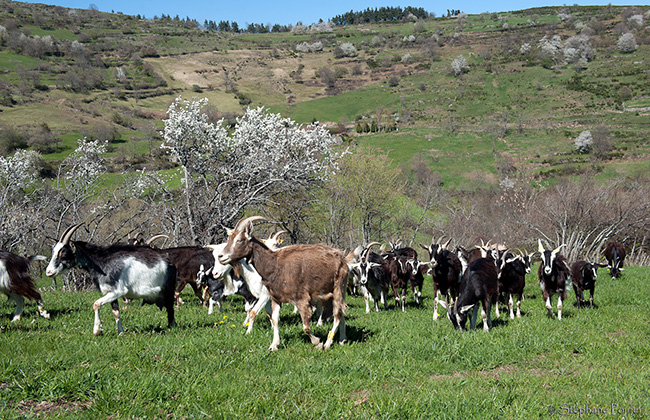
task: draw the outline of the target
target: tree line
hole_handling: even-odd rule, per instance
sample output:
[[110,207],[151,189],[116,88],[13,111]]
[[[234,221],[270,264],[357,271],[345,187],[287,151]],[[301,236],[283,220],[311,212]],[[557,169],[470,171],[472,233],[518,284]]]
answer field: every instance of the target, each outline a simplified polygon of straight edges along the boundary
[[339,25],[348,25],[361,23],[386,22],[399,22],[413,16],[419,19],[424,19],[433,15],[422,8],[408,6],[402,9],[400,6],[395,7],[368,8],[362,11],[350,11],[344,14],[338,15],[331,19],[334,24]]

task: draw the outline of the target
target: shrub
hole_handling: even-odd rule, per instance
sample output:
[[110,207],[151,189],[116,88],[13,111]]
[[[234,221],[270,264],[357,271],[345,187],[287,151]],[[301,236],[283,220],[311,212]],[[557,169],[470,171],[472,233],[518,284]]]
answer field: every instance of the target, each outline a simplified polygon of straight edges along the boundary
[[334,87],[336,80],[336,76],[334,72],[331,68],[327,67],[322,67],[318,69],[318,76],[324,84],[325,84],[330,87]]
[[459,76],[464,73],[468,71],[469,67],[466,60],[463,55],[460,55],[452,61],[451,66],[452,71],[455,76]]
[[6,126],[8,127],[0,127],[0,155],[7,155],[18,149],[23,149],[28,146],[25,134],[12,127]]
[[304,42],[297,45],[296,45],[295,49],[300,52],[315,52],[322,51],[323,47],[323,46],[322,42],[318,41],[317,41],[313,43]]
[[575,146],[577,150],[581,153],[590,153],[593,142],[593,138],[591,132],[588,130],[584,130],[586,131],[581,132],[579,136],[575,140]]
[[635,51],[638,47],[634,34],[628,32],[623,34],[619,37],[617,45],[620,52],[623,53],[631,53]]
[[351,43],[341,43],[340,47],[343,53],[343,56],[348,57],[353,57],[357,55],[357,51],[353,44]]

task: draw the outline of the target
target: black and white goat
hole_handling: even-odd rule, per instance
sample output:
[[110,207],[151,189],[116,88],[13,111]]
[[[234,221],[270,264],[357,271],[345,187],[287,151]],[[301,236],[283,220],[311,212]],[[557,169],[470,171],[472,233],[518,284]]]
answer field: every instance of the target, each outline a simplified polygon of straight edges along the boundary
[[45,310],[41,296],[29,272],[29,266],[32,261],[36,260],[47,261],[46,257],[40,256],[34,256],[26,258],[9,252],[0,250],[0,293],[4,293],[8,298],[16,303],[16,310],[12,322],[16,322],[20,320],[24,307],[24,298],[36,301],[40,315],[47,319],[51,318],[49,313]]
[[563,302],[566,298],[566,291],[569,286],[568,282],[570,279],[571,270],[566,259],[559,251],[563,245],[561,245],[553,251],[544,249],[540,239],[538,242],[538,251],[541,257],[541,262],[538,271],[538,276],[544,302],[550,317],[554,317],[550,298],[554,293],[558,293],[557,316],[560,321],[562,317],[562,306]]
[[571,268],[571,276],[572,284],[576,297],[576,306],[579,308],[586,305],[583,295],[583,291],[588,290],[590,291],[590,299],[589,303],[591,308],[594,308],[594,294],[595,284],[597,277],[597,269],[600,267],[607,267],[607,265],[596,263],[591,263],[581,260],[574,263]]
[[608,262],[608,266],[612,279],[618,278],[623,270],[623,264],[626,254],[624,246],[620,242],[614,241],[610,241],[606,246],[604,253],[606,258]]
[[[434,294],[434,306],[433,321],[439,319],[438,306],[439,302],[443,307],[448,308],[457,299],[462,278],[463,267],[461,261],[455,253],[447,249],[451,239],[441,245],[441,237],[437,242],[432,237],[432,243],[428,247],[421,244],[419,245],[428,252],[430,259],[428,272],[432,275],[433,288]],[[441,296],[445,296],[445,303],[441,303]]]
[[176,279],[176,269],[164,254],[149,247],[141,246],[120,245],[100,246],[80,241],[70,241],[71,236],[82,224],[70,226],[63,234],[58,243],[54,246],[52,257],[46,270],[46,275],[52,277],[67,269],[77,266],[89,272],[95,284],[104,296],[94,302],[93,307],[95,318],[93,331],[96,336],[103,331],[98,309],[104,304],[110,302],[116,322],[118,335],[123,332],[119,309],[118,299],[123,296],[134,299],[143,299],[143,303],[155,304],[161,309],[166,308],[169,327],[175,326],[174,311],[174,291]]
[[389,290],[390,278],[389,263],[377,253],[371,251],[371,247],[379,242],[371,242],[362,250],[358,262],[351,264],[351,268],[359,280],[359,287],[364,297],[366,308],[366,313],[370,312],[369,300],[374,302],[374,309],[378,312],[380,302],[387,310],[387,303],[386,298]]
[[[223,282],[225,295],[228,295],[240,292],[245,300],[245,308],[247,315],[244,325],[249,325],[245,334],[249,334],[252,330],[256,316],[264,309],[270,316],[272,311],[269,292],[266,286],[262,282],[262,278],[253,266],[245,258],[229,263],[222,264],[219,260],[219,256],[223,253],[226,243],[214,245],[208,245],[213,257],[212,261],[213,265],[211,273],[212,277],[217,282]],[[253,296],[255,300],[245,295],[242,289],[244,287],[232,276],[233,266],[237,266],[239,273],[239,278],[245,283],[247,291]],[[217,283],[214,283],[214,288],[218,287]],[[211,299],[215,298],[214,294]]]
[[447,308],[447,314],[454,327],[458,329],[464,330],[469,311],[473,310],[472,317],[470,324],[470,330],[475,328],[477,315],[480,303],[483,323],[483,328],[486,332],[492,327],[491,316],[491,309],[492,303],[496,301],[498,290],[498,272],[496,264],[492,259],[484,258],[479,258],[470,264],[463,276],[458,297],[454,303],[448,306],[443,302],[440,303]]

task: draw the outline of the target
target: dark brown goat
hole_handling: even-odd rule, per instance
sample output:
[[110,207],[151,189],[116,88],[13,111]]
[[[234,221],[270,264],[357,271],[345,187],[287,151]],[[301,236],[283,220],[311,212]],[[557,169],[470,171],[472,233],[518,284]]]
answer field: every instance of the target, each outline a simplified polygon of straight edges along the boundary
[[39,313],[45,318],[49,320],[50,316],[44,308],[41,296],[29,272],[29,265],[34,260],[47,260],[42,256],[35,256],[27,258],[22,257],[7,251],[0,251],[0,293],[6,294],[10,300],[14,300],[17,306],[12,322],[19,321],[24,307],[24,297],[37,302]]
[[610,241],[607,245],[604,252],[606,258],[608,262],[608,266],[612,279],[618,278],[623,270],[623,262],[626,254],[624,246],[620,242],[614,241]]
[[261,241],[252,235],[253,227],[252,221],[265,219],[256,216],[240,220],[229,237],[226,245],[218,259],[221,264],[227,264],[245,258],[252,262],[255,268],[261,276],[263,284],[267,287],[271,298],[272,312],[271,321],[274,335],[269,350],[277,350],[280,341],[278,325],[282,303],[293,303],[298,308],[303,324],[303,329],[315,346],[321,347],[320,340],[311,333],[310,324],[312,313],[311,304],[320,301],[324,304],[332,303],[333,319],[333,326],[324,345],[325,349],[331,347],[336,330],[339,329],[339,340],[342,344],[346,339],[344,314],[345,306],[345,294],[349,270],[347,258],[340,250],[319,244],[308,245],[304,244],[282,248],[272,251]]

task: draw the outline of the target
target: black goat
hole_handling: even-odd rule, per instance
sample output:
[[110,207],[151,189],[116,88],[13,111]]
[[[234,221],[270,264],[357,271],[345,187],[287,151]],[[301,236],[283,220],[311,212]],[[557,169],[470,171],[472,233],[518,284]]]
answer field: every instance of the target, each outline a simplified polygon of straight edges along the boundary
[[93,310],[95,311],[94,334],[99,335],[102,331],[99,309],[104,304],[110,302],[116,322],[118,334],[123,333],[119,310],[118,299],[123,296],[134,299],[143,299],[143,303],[156,304],[161,310],[164,306],[167,311],[168,323],[170,327],[175,325],[174,312],[174,291],[176,279],[176,269],[170,262],[167,256],[156,250],[143,246],[120,245],[100,246],[85,242],[70,240],[72,234],[82,225],[78,224],[70,227],[63,233],[58,243],[54,246],[52,257],[46,271],[46,275],[52,277],[67,269],[77,266],[88,271],[97,287],[104,296],[93,303]]
[[434,298],[434,307],[433,320],[439,319],[438,306],[441,295],[445,297],[445,303],[441,305],[446,308],[454,302],[458,296],[462,276],[463,268],[460,260],[457,255],[446,248],[449,245],[450,239],[444,244],[440,244],[440,238],[437,243],[432,237],[432,243],[429,247],[419,244],[422,248],[428,251],[430,259],[428,273],[432,275]]
[[586,303],[583,296],[583,291],[588,290],[590,291],[590,307],[594,309],[594,296],[595,282],[597,278],[597,269],[600,267],[607,267],[607,265],[596,263],[591,263],[581,260],[574,263],[571,268],[571,274],[572,284],[576,297],[576,306],[579,308]]
[[458,329],[464,330],[469,311],[473,309],[472,318],[470,322],[470,329],[475,329],[477,314],[479,308],[477,304],[480,303],[481,307],[481,314],[483,321],[483,328],[486,332],[492,327],[491,316],[491,307],[493,302],[495,302],[498,292],[498,273],[496,265],[491,259],[484,258],[480,258],[470,264],[463,277],[460,287],[460,292],[458,298],[452,305],[448,306],[447,314],[454,327]]

